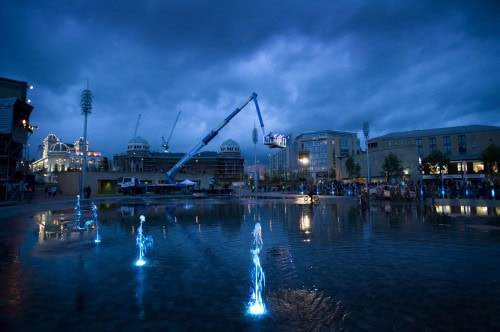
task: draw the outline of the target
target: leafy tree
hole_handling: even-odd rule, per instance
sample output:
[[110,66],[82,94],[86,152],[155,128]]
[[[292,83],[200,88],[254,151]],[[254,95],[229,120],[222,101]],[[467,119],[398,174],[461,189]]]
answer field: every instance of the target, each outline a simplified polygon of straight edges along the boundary
[[347,158],[345,162],[345,166],[348,173],[349,178],[352,178],[354,173],[355,165],[355,164],[354,160],[352,156],[351,156]]
[[484,171],[489,180],[493,182],[500,182],[499,165],[500,167],[500,147],[494,144],[490,144],[483,152],[481,158],[484,164]]
[[450,162],[449,158],[439,150],[435,150],[422,160],[422,167],[425,174],[438,174],[442,175],[445,169],[447,169]]
[[401,166],[401,162],[397,156],[393,153],[391,151],[385,158],[382,167],[383,170],[386,174],[388,178],[396,178],[400,176],[403,172],[403,167]]
[[345,163],[346,169],[348,173],[349,178],[352,178],[359,177],[360,173],[360,165],[357,163],[355,163],[354,158],[351,156],[350,156],[346,159]]

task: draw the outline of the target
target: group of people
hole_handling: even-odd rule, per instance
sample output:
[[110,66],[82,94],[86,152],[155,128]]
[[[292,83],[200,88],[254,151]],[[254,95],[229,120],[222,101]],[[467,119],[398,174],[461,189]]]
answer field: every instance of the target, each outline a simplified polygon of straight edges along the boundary
[[312,199],[316,195],[327,195],[360,197],[367,194],[371,197],[385,199],[396,199],[413,200],[423,198],[436,198],[499,199],[500,193],[500,186],[489,182],[485,180],[466,181],[447,179],[443,181],[435,179],[423,181],[423,183],[411,181],[390,184],[386,182],[370,183],[368,194],[366,183],[359,182],[343,183],[339,181],[334,181],[326,183],[310,184],[300,184],[298,190]]

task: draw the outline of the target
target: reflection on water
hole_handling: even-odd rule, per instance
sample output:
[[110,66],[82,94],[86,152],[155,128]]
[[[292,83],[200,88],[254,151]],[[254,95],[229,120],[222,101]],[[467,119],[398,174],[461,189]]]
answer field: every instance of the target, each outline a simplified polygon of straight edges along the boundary
[[[284,331],[339,330],[499,330],[500,291],[499,276],[500,233],[493,217],[499,215],[499,208],[460,206],[419,207],[414,205],[375,202],[365,211],[360,210],[356,202],[347,200],[324,202],[313,205],[290,201],[220,200],[179,200],[160,204],[148,203],[123,205],[110,203],[100,205],[100,231],[106,240],[95,251],[94,230],[73,232],[65,225],[72,220],[72,209],[42,211],[34,215],[36,230],[31,219],[10,220],[0,231],[2,254],[0,264],[0,293],[7,294],[1,305],[0,318],[8,318],[14,330],[54,330],[62,325],[72,330],[83,325],[89,330],[114,330],[130,331],[145,330],[253,330],[279,330]],[[256,221],[261,221],[262,230],[266,236],[266,246],[260,257],[262,267],[266,272],[266,295],[270,314],[258,322],[248,321],[241,308],[248,298],[248,245]],[[136,256],[135,242],[137,215],[147,216],[147,233],[155,239],[155,249],[150,258],[151,264],[146,270],[133,268],[130,263]],[[464,227],[464,224],[489,225],[481,228]],[[47,299],[51,299],[51,306],[47,308]]]
[[445,205],[435,205],[435,209],[436,213],[445,215],[456,216],[462,215],[463,216],[468,216],[472,215],[477,216],[500,216],[500,207],[476,206],[472,207],[468,205],[455,206]]

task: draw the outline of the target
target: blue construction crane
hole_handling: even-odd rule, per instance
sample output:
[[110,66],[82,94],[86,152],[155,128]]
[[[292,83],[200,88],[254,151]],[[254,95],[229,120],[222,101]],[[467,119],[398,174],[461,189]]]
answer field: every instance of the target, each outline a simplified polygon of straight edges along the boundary
[[235,109],[232,113],[230,113],[216,129],[212,130],[195,146],[174,165],[166,174],[167,182],[171,183],[175,183],[175,176],[182,167],[199,152],[205,146],[214,138],[218,135],[219,131],[221,130],[248,104],[253,101],[257,112],[263,137],[264,144],[272,148],[285,148],[287,142],[288,136],[284,135],[270,133],[267,135],[265,134],[264,125],[261,114],[259,105],[257,101],[257,94],[254,92],[240,107]]
[[164,152],[167,153],[169,152],[170,148],[170,140],[172,136],[178,122],[181,112],[182,111],[179,111],[172,126],[170,133],[167,140],[166,141],[163,135],[162,138],[162,147],[164,148]]

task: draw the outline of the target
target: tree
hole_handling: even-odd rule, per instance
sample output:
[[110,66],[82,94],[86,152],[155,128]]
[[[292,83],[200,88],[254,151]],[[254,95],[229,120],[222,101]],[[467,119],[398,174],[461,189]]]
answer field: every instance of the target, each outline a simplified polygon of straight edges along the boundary
[[360,169],[361,169],[359,164],[355,162],[353,157],[351,156],[350,156],[346,159],[345,163],[346,169],[350,178],[354,178],[359,177],[360,173]]
[[500,165],[500,147],[494,144],[490,144],[483,152],[481,158],[483,162],[484,166],[484,170],[485,174],[489,180],[496,183],[500,181],[499,167]]
[[382,167],[383,170],[386,174],[388,178],[396,178],[400,176],[402,174],[403,170],[401,163],[399,159],[395,154],[391,152],[385,158]]
[[439,150],[434,150],[436,151],[431,152],[427,157],[422,160],[422,167],[425,174],[431,174],[442,175],[445,169],[447,169],[450,162],[449,158]]

